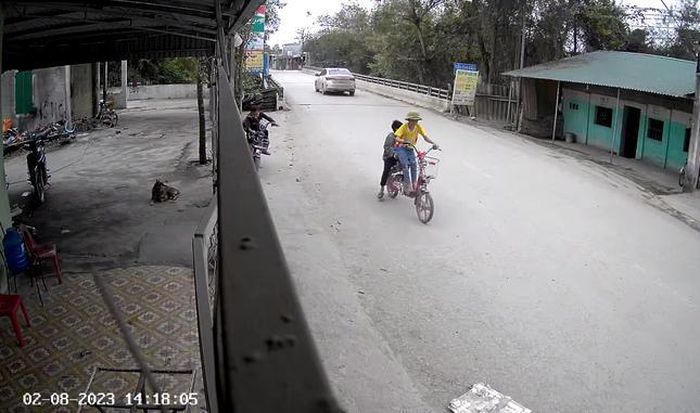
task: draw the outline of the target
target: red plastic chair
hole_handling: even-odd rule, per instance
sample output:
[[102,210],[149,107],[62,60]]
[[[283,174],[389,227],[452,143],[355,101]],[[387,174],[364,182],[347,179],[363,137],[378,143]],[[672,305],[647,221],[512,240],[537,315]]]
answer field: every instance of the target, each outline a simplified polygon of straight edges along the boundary
[[20,226],[23,238],[27,247],[30,257],[40,261],[50,261],[53,267],[54,272],[58,278],[59,284],[62,284],[62,272],[55,244],[38,244],[34,239],[29,228],[25,225]]
[[21,308],[27,327],[31,328],[31,324],[25,307],[19,295],[0,295],[0,316],[5,316],[10,317],[12,326],[19,343],[20,347],[24,347],[25,343],[22,332],[17,317],[17,310]]

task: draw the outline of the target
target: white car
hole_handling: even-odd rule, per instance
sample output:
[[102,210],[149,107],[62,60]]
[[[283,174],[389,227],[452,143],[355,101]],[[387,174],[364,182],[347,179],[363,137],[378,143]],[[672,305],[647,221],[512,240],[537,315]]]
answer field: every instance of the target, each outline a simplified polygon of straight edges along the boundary
[[339,92],[341,93],[348,92],[352,97],[355,93],[355,78],[349,70],[345,68],[326,68],[316,74],[315,87],[316,92],[322,92],[324,95],[330,92]]

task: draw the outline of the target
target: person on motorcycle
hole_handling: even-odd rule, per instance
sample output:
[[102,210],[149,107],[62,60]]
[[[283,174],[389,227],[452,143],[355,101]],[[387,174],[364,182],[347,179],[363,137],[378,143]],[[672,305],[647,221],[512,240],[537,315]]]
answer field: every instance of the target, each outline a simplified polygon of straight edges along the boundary
[[383,199],[384,195],[384,190],[390,173],[392,168],[398,161],[394,149],[396,136],[393,134],[404,124],[398,120],[394,120],[392,123],[392,132],[387,135],[384,144],[383,159],[384,165],[380,183],[380,190],[376,197],[379,199]]
[[[274,126],[278,126],[274,119],[262,112],[258,106],[253,107],[242,123],[245,131],[248,136],[252,133],[258,132],[260,127],[260,120],[264,119],[271,123],[273,127]],[[265,130],[264,148],[262,152],[267,155],[270,155],[269,148],[269,134],[267,130]]]
[[438,149],[438,145],[427,136],[427,133],[419,122],[422,118],[418,112],[412,111],[407,114],[405,123],[394,133],[396,142],[396,146],[395,150],[398,156],[402,169],[403,167],[405,194],[413,194],[417,175],[417,171],[416,158],[414,148],[417,144],[419,135],[427,142],[433,145],[433,149]]

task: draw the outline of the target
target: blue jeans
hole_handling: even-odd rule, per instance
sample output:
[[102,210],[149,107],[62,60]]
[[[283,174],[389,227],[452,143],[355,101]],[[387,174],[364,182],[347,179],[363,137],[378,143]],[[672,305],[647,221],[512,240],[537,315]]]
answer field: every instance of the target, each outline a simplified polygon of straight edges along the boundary
[[414,150],[410,147],[403,146],[395,149],[396,154],[398,155],[399,161],[403,169],[404,181],[405,185],[411,184],[411,189],[417,178],[417,170],[416,159]]

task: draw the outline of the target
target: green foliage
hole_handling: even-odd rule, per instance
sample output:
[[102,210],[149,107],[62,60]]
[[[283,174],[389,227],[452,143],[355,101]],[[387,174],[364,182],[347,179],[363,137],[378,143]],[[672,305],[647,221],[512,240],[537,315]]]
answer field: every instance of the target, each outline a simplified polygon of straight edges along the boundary
[[[137,61],[130,61],[128,72],[129,83],[135,81],[147,84],[171,84],[194,83],[196,82],[199,65],[197,58],[185,57],[183,58],[149,59],[141,59]],[[117,71],[120,67],[113,63],[110,67],[110,71],[113,66]],[[114,83],[111,77],[109,82]]]
[[318,19],[322,29],[307,40],[308,32],[304,32],[304,50],[310,54],[311,64],[319,66],[344,66],[356,72],[443,87],[453,80],[452,66],[454,62],[479,62],[482,77],[487,83],[499,82],[499,73],[519,67],[523,27],[525,27],[525,66],[532,65],[584,52],[599,50],[616,50],[663,54],[693,60],[692,42],[700,39],[700,0],[682,0],[669,15],[669,24],[675,27],[671,36],[661,34],[653,29],[631,28],[629,22],[635,18],[634,10],[622,6],[617,0],[384,0],[370,11],[352,3],[344,5],[337,14]]

